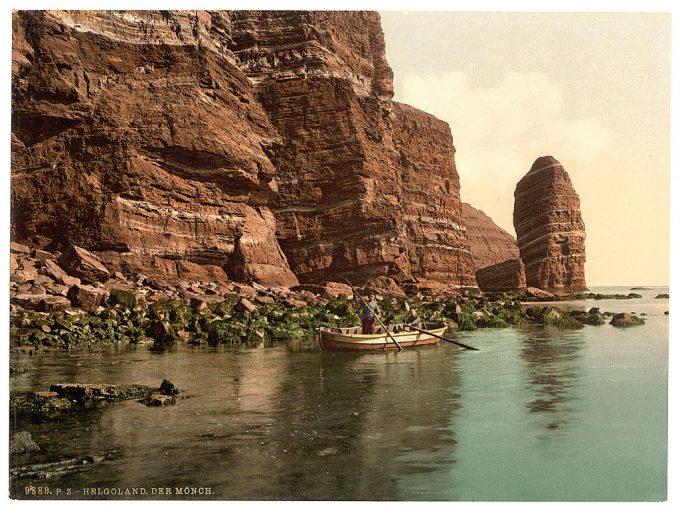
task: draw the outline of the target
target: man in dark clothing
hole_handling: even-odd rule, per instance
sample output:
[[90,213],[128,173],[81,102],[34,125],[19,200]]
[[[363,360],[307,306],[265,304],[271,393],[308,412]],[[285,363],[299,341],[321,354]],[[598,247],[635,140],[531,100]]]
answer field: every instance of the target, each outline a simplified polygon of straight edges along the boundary
[[362,334],[374,334],[376,321],[376,317],[381,316],[381,311],[374,294],[371,294],[368,302],[362,301],[360,306],[362,313],[361,319],[362,321]]
[[406,321],[406,324],[413,327],[420,328],[421,322],[421,320],[417,313],[415,309],[411,309],[409,313],[409,316]]

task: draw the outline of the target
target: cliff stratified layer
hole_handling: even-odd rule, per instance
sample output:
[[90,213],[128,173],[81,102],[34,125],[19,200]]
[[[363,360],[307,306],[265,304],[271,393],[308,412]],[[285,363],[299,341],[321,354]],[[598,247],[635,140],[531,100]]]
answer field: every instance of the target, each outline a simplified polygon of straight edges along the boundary
[[[242,12],[233,14],[233,50],[249,77],[256,83],[260,100],[284,142],[272,152],[279,188],[273,210],[278,223],[277,234],[294,272],[303,282],[348,277],[359,282],[386,276],[400,282],[413,280],[435,286],[476,286],[461,218],[458,178],[453,158],[454,150],[448,125],[416,109],[392,102],[392,72],[387,63],[379,17],[376,13],[296,12]],[[427,200],[422,187],[429,187]]]
[[475,286],[474,270],[464,229],[449,126],[424,113],[392,102],[392,72],[387,63],[378,14],[363,12],[234,11],[229,12],[109,11],[32,11],[13,14],[12,237],[36,247],[60,250],[73,243],[95,252],[111,270],[139,271],[167,278],[229,278],[284,285],[321,280],[350,278],[361,283],[384,277],[401,282],[413,280],[444,286]]
[[475,208],[467,203],[462,203],[462,212],[467,230],[467,237],[474,262],[476,271],[509,260],[519,258],[519,251],[515,238],[501,228],[488,216],[482,211]]
[[222,50],[220,26],[230,24],[227,14],[151,12],[52,12],[30,11],[13,15],[12,237],[41,247],[62,248],[71,242],[95,251],[114,269],[145,271],[169,278],[188,276],[224,277],[224,272],[236,279],[286,285],[297,283],[275,238],[275,222],[266,203],[275,192],[275,169],[267,154],[279,138],[253,94],[251,84],[230,54]]
[[460,198],[460,183],[454,159],[455,150],[448,124],[430,115],[405,104],[394,103],[394,140],[399,151],[399,162],[402,173],[402,210],[406,227],[409,254],[412,273],[423,284],[439,283],[464,288],[476,287],[474,262],[465,228],[466,223]]
[[580,202],[567,173],[559,162],[550,155],[536,159],[529,172],[518,183],[515,192],[515,202],[513,218],[521,258],[525,265],[527,286],[540,288],[554,292],[565,291],[580,291],[586,289],[584,269],[585,259],[585,227],[580,211]]

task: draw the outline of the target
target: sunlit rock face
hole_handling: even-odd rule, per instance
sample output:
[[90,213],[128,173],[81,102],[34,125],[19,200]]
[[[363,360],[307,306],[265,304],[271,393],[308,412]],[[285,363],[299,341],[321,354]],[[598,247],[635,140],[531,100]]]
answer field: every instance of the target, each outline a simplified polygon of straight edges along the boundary
[[585,226],[581,215],[579,198],[573,187],[569,176],[560,163],[551,156],[537,158],[529,172],[519,182],[516,187],[513,219],[521,259],[525,266],[527,286],[540,288],[554,292],[565,291],[580,291],[586,289],[584,267],[586,258],[585,251]]
[[379,15],[371,12],[209,11],[21,11],[13,13],[12,238],[37,247],[62,250],[72,243],[96,253],[111,271],[139,271],[169,279],[196,278],[251,280],[269,285],[293,285],[298,282],[350,278],[360,283],[413,281],[442,288],[475,286],[474,268],[462,216],[453,144],[448,126],[430,115],[392,101],[392,72],[387,62]]

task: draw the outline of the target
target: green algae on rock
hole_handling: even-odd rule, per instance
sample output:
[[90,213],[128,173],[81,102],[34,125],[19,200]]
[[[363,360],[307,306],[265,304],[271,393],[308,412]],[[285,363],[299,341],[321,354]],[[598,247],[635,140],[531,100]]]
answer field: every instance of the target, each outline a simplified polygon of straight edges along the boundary
[[612,326],[622,328],[643,325],[645,324],[645,320],[629,313],[620,313],[615,315],[614,315],[610,323]]

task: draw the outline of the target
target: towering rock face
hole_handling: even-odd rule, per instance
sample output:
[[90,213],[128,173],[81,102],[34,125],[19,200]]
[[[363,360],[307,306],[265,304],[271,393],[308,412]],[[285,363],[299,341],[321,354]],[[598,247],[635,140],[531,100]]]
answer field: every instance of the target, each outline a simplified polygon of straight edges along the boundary
[[530,170],[518,183],[515,192],[515,202],[513,218],[521,258],[525,265],[527,285],[555,292],[564,291],[580,291],[586,289],[584,270],[585,258],[585,226],[581,216],[579,198],[572,185],[569,176],[560,163],[551,156],[545,156],[536,160]]
[[474,262],[465,228],[460,197],[460,185],[454,159],[455,150],[448,124],[430,115],[405,104],[394,103],[394,140],[399,152],[399,164],[402,171],[402,207],[407,234],[407,246],[412,273],[422,285],[446,284],[466,288],[476,287]]
[[488,216],[484,212],[473,207],[467,203],[462,203],[462,213],[467,231],[467,235],[475,266],[475,271],[512,259],[519,259],[519,251],[515,238],[500,227]]
[[186,276],[225,277],[287,285],[298,283],[276,241],[274,219],[266,203],[275,192],[275,169],[267,154],[278,142],[278,134],[269,125],[267,116],[254,97],[250,82],[224,46],[222,27],[230,25],[227,15],[202,13],[134,12],[16,12],[13,17],[12,229],[14,238],[57,249],[71,242],[95,251],[115,269],[139,270],[170,278]]
[[458,178],[453,158],[454,150],[448,125],[413,108],[392,102],[392,73],[386,61],[379,17],[376,13],[298,12],[242,12],[232,14],[233,50],[249,77],[256,83],[260,99],[284,142],[272,152],[279,189],[273,210],[278,223],[277,234],[294,272],[303,282],[348,277],[360,283],[386,276],[399,282],[413,280],[428,286],[475,286],[474,272],[461,220]]
[[32,11],[13,14],[12,237],[42,248],[61,249],[72,243],[96,252],[110,270],[141,271],[170,279],[184,277],[253,280],[266,284],[293,285],[299,276],[305,282],[349,277],[359,283],[388,277],[398,281],[414,280],[444,286],[475,286],[474,270],[463,226],[450,131],[445,123],[407,106],[392,104],[392,73],[386,61],[379,16],[375,13],[270,11],[194,12]]

